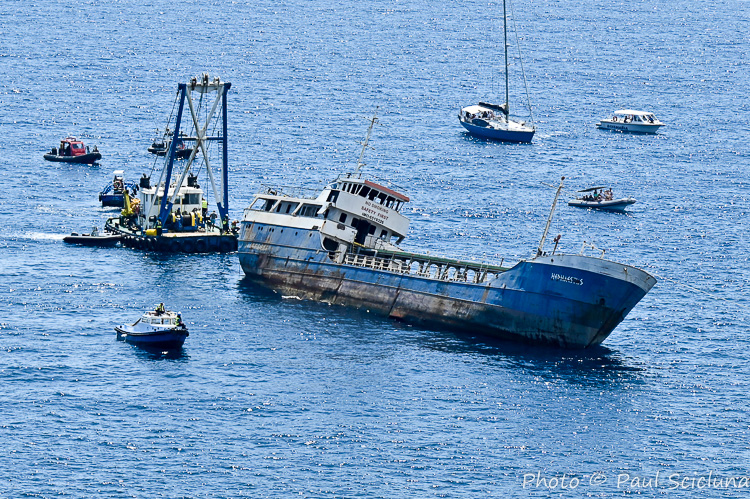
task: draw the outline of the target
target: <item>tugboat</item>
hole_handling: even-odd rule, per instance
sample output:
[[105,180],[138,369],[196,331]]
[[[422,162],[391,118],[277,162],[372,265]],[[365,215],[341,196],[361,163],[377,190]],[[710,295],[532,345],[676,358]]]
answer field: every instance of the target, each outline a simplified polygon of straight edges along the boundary
[[402,213],[403,206],[411,200],[405,195],[361,175],[362,158],[376,117],[373,118],[355,171],[335,179],[315,197],[288,195],[278,188],[258,193],[244,213],[238,250],[239,262],[248,280],[285,294],[363,309],[398,319],[445,327],[538,345],[551,345],[568,348],[586,348],[601,344],[657,281],[650,274],[634,267],[596,257],[557,253],[558,237],[553,251],[544,252],[544,243],[562,185],[558,188],[542,238],[535,255],[510,266],[463,261],[411,252],[400,247],[408,232],[409,221]]
[[102,206],[123,207],[124,205],[124,193],[127,189],[133,196],[137,192],[138,184],[124,181],[124,174],[123,170],[115,170],[113,181],[105,186],[99,194],[99,200],[102,204]]
[[165,348],[178,348],[182,346],[189,334],[180,314],[165,309],[162,302],[153,310],[145,312],[143,316],[131,325],[119,325],[114,328],[117,333],[117,339],[141,346]]
[[61,140],[59,148],[53,147],[49,153],[44,154],[44,159],[55,162],[79,163],[84,164],[93,164],[102,158],[102,156],[95,145],[92,151],[80,140],[74,137],[68,137]]
[[[216,92],[213,110],[202,127],[197,121],[198,112],[192,115],[196,136],[181,136],[182,141],[194,141],[199,150],[206,151],[210,141],[217,141],[222,160],[219,168],[215,170],[205,155],[200,155],[202,163],[210,179],[218,212],[208,213],[208,204],[205,193],[198,183],[198,178],[191,171],[198,156],[192,154],[180,172],[173,171],[177,148],[177,142],[170,142],[169,152],[165,158],[166,165],[153,185],[150,177],[144,174],[139,183],[138,197],[131,201],[126,191],[124,207],[120,217],[108,219],[104,227],[109,232],[121,235],[123,245],[135,249],[176,253],[230,252],[237,250],[237,229],[230,226],[228,211],[228,174],[226,102],[231,83],[221,82],[219,78],[209,79],[208,74],[199,78],[192,78],[188,84],[179,84],[177,97],[179,104],[173,133],[180,137],[180,129],[185,101],[189,98],[191,110],[198,105],[192,102],[194,91],[203,94]],[[221,123],[220,132],[214,135],[212,121],[215,109],[221,109]],[[212,135],[208,136],[206,130],[212,130]]]

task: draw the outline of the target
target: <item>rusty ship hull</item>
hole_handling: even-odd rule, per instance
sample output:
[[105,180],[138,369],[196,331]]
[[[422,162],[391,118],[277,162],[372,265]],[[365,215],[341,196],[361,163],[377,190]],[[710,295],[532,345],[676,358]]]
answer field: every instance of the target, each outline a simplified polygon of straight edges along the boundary
[[397,251],[375,251],[360,249],[342,256],[332,254],[321,246],[321,234],[317,231],[255,223],[244,226],[238,252],[241,266],[248,279],[288,295],[368,310],[395,318],[528,343],[578,349],[600,345],[656,282],[648,273],[633,267],[593,257],[574,255],[549,255],[521,261],[509,268],[487,266]]

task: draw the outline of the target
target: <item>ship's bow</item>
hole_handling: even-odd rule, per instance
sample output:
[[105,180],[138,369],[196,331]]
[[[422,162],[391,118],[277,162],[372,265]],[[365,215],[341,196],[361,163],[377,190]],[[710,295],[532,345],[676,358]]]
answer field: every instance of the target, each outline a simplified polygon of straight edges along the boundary
[[598,258],[579,255],[548,255],[521,262],[498,278],[493,286],[502,288],[502,300],[512,302],[506,304],[519,311],[516,329],[528,340],[554,344],[570,348],[585,348],[602,343],[617,326],[656,283],[656,279],[646,272],[634,267]]

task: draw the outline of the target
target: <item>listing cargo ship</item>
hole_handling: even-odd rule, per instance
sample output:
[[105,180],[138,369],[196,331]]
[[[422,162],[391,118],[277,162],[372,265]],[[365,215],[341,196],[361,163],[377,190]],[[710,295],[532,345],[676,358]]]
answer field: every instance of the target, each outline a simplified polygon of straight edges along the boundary
[[408,233],[409,221],[401,212],[409,197],[361,175],[361,157],[355,172],[341,176],[326,186],[317,196],[291,195],[278,188],[268,188],[256,195],[243,215],[238,246],[239,261],[247,279],[285,294],[378,312],[393,318],[533,344],[580,349],[600,345],[657,282],[644,270],[594,256],[565,254],[543,251],[549,220],[536,255],[510,266],[490,265],[404,251],[400,245]]

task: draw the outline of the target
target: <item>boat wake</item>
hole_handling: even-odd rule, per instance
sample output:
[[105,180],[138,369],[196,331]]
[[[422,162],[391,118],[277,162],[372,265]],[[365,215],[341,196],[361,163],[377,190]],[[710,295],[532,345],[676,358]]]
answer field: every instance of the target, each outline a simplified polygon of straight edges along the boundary
[[46,240],[53,241],[62,241],[66,234],[45,233],[33,232],[27,232],[29,233],[24,233],[17,237],[21,239],[28,239],[38,241],[42,241]]

